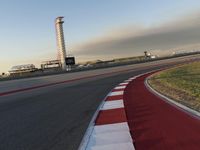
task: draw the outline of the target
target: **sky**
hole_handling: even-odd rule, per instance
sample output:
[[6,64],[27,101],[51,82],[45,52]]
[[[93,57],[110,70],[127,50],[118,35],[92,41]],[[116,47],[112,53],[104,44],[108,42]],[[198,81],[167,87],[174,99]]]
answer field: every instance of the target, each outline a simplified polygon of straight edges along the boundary
[[77,62],[100,59],[104,60],[116,58],[143,55],[144,50],[148,50],[157,55],[163,55],[170,54],[174,51],[183,51],[187,50],[200,49],[200,1],[196,0],[183,0],[179,1],[169,0],[165,1],[153,0],[103,0],[99,1],[95,0],[9,0],[0,0],[0,73],[8,71],[13,65],[28,64],[32,63],[38,66],[42,61],[56,59],[57,53],[54,21],[57,16],[65,16],[64,30],[67,53],[75,56]]

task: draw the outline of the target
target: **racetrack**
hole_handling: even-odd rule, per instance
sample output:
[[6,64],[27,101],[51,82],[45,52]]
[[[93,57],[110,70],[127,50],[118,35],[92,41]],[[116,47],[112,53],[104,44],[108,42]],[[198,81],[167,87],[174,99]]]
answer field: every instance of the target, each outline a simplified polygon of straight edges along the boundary
[[[0,149],[5,150],[58,150],[76,150],[78,147],[90,121],[94,113],[101,102],[110,90],[117,84],[130,77],[153,70],[185,62],[185,58],[176,58],[176,59],[154,62],[143,64],[118,67],[75,73],[25,79],[0,82],[0,93],[4,93],[21,89],[25,89],[31,87],[38,87],[38,88],[26,90],[22,90],[17,92],[11,92],[0,97]],[[190,58],[196,58],[191,56],[186,58],[190,61]],[[41,88],[40,85],[47,85],[47,86]],[[51,83],[59,83],[49,85]]]

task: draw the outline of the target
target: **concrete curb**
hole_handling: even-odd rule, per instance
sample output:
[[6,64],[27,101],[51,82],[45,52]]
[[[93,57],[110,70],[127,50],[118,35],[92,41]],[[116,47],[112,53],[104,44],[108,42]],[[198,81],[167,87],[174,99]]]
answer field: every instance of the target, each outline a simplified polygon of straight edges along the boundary
[[[124,91],[125,89],[129,83],[130,82],[137,78],[138,77],[142,76],[143,75],[148,74],[150,73],[159,71],[161,69],[157,69],[155,70],[141,74],[134,76],[126,80],[125,80],[121,83],[112,89],[111,92],[109,92],[100,105],[94,115],[85,134],[81,143],[78,150],[88,150],[88,147],[90,147],[92,133],[94,132],[95,124],[95,120],[97,119],[98,115],[103,109],[102,109],[106,102],[107,97],[111,96],[115,96],[115,94],[119,94],[121,92],[112,91],[115,90],[120,90],[120,88],[116,88],[119,86],[124,87]],[[104,147],[106,149],[110,149],[108,150],[114,149],[115,146],[112,146],[112,148],[108,147],[110,148]],[[130,148],[130,143],[126,143],[129,145],[129,148],[126,149],[129,149]],[[133,147],[132,145],[133,149],[135,149],[134,146]],[[111,143],[110,146],[112,145]],[[119,146],[121,146],[120,144]],[[123,96],[123,93],[122,94]]]
[[[106,130],[111,130],[112,126],[115,126],[120,129],[121,127],[121,131],[118,131],[120,132],[116,134],[122,134],[122,139],[114,139],[114,143],[115,142],[116,142],[115,140],[125,140],[125,142],[123,143],[115,144],[111,144],[112,142],[106,145],[106,140],[101,143],[105,143],[105,144],[98,145],[93,149],[113,149],[117,146],[124,148],[128,150],[130,149],[130,148],[134,150],[134,147],[132,143],[132,139],[129,132],[128,125],[129,124],[125,125],[126,122],[121,122],[122,126],[118,124],[120,124],[120,123],[97,125],[95,126],[95,122],[98,117],[99,117],[100,111],[107,111],[103,109],[108,107],[108,110],[115,110],[115,108],[110,107],[109,109],[110,105],[105,105],[107,104],[105,103],[110,104],[111,103],[121,101],[119,100],[109,101],[109,103],[108,102],[106,99],[108,99],[108,97],[115,97],[121,95],[123,96],[123,92],[121,91],[113,91],[116,90],[124,90],[130,81],[126,80],[125,81],[121,83],[115,87],[109,92],[100,105],[94,115],[92,119],[80,145],[78,149],[79,150],[88,150],[92,149],[93,143],[96,142],[93,138],[95,132],[98,132],[93,130],[95,130],[95,127],[98,128],[102,128],[101,126],[105,126],[103,128],[106,126],[108,126]],[[110,132],[108,133],[115,134],[117,133],[114,131],[112,132]],[[123,87],[123,89],[121,89],[115,88],[118,87]],[[128,83],[125,85],[120,85],[123,83]],[[126,127],[126,131],[125,132],[123,128]],[[115,130],[114,128],[112,129]],[[127,135],[128,133],[128,137]],[[104,130],[106,129],[103,129]]]
[[88,140],[90,137],[94,129],[95,121],[99,113],[101,107],[104,105],[106,97],[111,93],[109,92],[99,106],[96,111],[92,118],[92,120],[90,122],[88,127],[82,140],[80,145],[79,146],[78,150],[85,150],[88,144]]
[[180,103],[179,103],[172,99],[168,97],[167,97],[164,95],[160,93],[151,87],[152,86],[148,83],[148,79],[150,78],[150,76],[146,78],[145,81],[145,85],[150,92],[158,96],[159,97],[161,97],[161,99],[172,105],[180,110],[185,112],[191,116],[196,118],[199,119],[200,119],[200,114],[199,112],[192,109]]

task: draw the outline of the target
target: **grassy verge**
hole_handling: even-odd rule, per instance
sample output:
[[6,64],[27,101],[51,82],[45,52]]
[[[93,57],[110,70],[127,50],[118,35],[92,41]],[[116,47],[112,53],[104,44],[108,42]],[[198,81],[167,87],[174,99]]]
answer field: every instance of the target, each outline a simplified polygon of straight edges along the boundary
[[160,72],[152,76],[148,81],[149,83],[154,89],[168,97],[172,98],[178,102],[198,111],[200,111],[200,62],[196,62],[186,65],[185,65]]

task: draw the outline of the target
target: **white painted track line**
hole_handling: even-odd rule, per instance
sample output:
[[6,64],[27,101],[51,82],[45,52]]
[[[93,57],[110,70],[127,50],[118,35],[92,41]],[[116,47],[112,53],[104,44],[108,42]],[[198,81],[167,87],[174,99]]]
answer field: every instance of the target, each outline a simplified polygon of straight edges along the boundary
[[130,134],[129,128],[127,122],[123,122],[125,123],[120,123],[103,125],[99,125],[95,126],[93,131],[90,137],[90,141],[89,142],[86,150],[113,150],[117,149],[122,150],[134,150],[134,147],[132,142],[132,138]]
[[114,96],[123,95],[124,91],[115,91],[117,92],[112,92],[108,95],[110,96]]
[[115,100],[113,101],[106,101],[101,109],[102,110],[116,109],[119,108],[124,108],[124,105],[123,100]]

